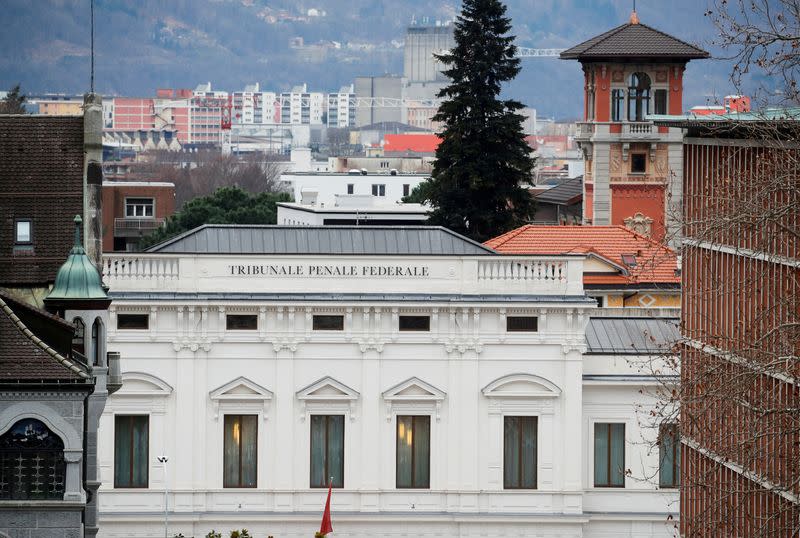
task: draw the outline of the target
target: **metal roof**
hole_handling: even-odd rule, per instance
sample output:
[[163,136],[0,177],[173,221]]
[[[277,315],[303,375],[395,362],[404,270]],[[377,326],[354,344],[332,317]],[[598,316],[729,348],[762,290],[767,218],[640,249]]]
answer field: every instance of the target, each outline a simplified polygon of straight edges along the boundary
[[537,201],[545,203],[552,203],[558,205],[570,205],[576,203],[582,199],[583,191],[583,175],[567,180],[549,189],[538,194],[534,195]]
[[680,333],[678,329],[678,320],[674,318],[591,318],[586,328],[587,354],[672,354],[674,345],[680,338]]
[[231,254],[258,255],[270,254],[283,255],[404,255],[453,256],[494,255],[493,250],[443,227],[421,226],[289,226],[267,225],[228,225],[206,224],[150,248],[146,252],[163,253]]

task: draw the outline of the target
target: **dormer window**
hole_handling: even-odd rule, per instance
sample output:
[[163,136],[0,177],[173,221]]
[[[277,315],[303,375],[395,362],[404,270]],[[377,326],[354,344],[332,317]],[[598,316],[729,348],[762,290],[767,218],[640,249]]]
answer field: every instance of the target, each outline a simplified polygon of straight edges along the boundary
[[647,114],[649,114],[650,106],[650,99],[651,81],[649,76],[646,73],[639,72],[631,74],[628,92],[628,121],[644,121]]
[[29,244],[32,243],[32,221],[28,219],[20,219],[15,221],[15,243],[19,245]]

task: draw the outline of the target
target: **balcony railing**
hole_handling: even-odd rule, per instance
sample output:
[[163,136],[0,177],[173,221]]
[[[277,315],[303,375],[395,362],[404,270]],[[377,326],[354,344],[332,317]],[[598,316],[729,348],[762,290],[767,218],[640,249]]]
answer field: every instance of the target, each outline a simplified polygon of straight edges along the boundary
[[148,233],[164,225],[166,219],[162,218],[115,218],[114,225],[115,234],[121,232],[126,233],[137,232]]
[[650,138],[653,134],[657,133],[655,126],[649,122],[627,122],[622,124],[622,131],[623,137],[644,138]]

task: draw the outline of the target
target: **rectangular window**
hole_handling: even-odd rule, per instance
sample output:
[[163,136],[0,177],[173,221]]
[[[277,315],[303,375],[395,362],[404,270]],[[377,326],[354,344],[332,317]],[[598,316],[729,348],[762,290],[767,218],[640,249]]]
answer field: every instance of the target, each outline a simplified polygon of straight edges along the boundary
[[226,317],[226,330],[257,330],[258,326],[258,316],[254,314],[250,315],[240,315],[228,314]]
[[126,217],[154,217],[154,199],[150,198],[128,198],[125,200],[126,208]]
[[646,173],[646,167],[647,155],[644,153],[630,153],[631,167],[631,174],[642,174]]
[[313,330],[332,330],[339,331],[344,330],[344,316],[340,315],[313,315]]
[[504,489],[537,489],[537,417],[507,416],[504,419]]
[[403,196],[409,196],[410,194],[410,184],[403,184]]
[[680,438],[678,425],[674,423],[660,425],[659,432],[659,486],[662,488],[675,488],[679,487],[680,481]]
[[538,318],[534,316],[507,316],[507,332],[536,332],[538,329]]
[[148,488],[149,437],[149,417],[145,415],[115,415],[114,485],[115,488]]
[[602,308],[604,305],[604,296],[589,296],[589,298],[593,299],[597,302],[597,306]]
[[596,423],[594,427],[594,487],[624,487],[625,460],[624,455],[625,423]]
[[372,195],[375,196],[385,196],[385,184],[373,184],[372,187]]
[[397,416],[396,471],[396,488],[430,488],[430,416]]
[[347,184],[347,194],[354,194],[354,184]]
[[333,487],[343,488],[344,456],[344,415],[311,415],[311,430],[310,449],[311,453],[310,482],[310,488],[327,488],[331,479]]
[[625,120],[624,114],[625,110],[625,90],[621,89],[616,89],[611,91],[611,119],[615,122],[621,122]]
[[399,331],[430,331],[430,316],[421,316],[401,315],[399,318]]
[[15,222],[15,244],[30,244],[32,241],[32,220],[22,219]]
[[667,115],[667,105],[668,91],[664,89],[656,89],[654,95],[655,100],[654,105],[655,109],[654,114]]
[[117,314],[117,330],[145,330],[149,329],[149,314]]
[[257,445],[258,415],[224,415],[224,443],[223,466],[224,471],[223,488],[255,488],[257,484]]

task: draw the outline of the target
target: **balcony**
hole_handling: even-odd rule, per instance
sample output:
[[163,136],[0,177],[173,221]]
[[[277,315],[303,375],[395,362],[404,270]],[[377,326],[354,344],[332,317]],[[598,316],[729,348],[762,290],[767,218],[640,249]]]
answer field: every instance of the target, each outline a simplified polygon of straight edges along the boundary
[[165,222],[165,218],[115,218],[114,223],[114,236],[119,237],[138,237],[149,234],[154,230],[163,226]]
[[622,124],[622,134],[621,138],[625,140],[654,140],[658,138],[658,129],[652,122],[627,122]]
[[658,127],[651,122],[579,122],[577,125],[577,132],[575,138],[577,142],[653,142],[665,137],[659,134]]

